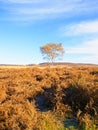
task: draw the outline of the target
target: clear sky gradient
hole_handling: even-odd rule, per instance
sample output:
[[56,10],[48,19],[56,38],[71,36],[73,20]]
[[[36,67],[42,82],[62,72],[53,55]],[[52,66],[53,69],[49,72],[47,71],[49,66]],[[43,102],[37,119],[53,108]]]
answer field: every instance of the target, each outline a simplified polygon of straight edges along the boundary
[[66,52],[63,58],[63,61],[66,62],[85,63],[89,63],[98,64],[98,0],[0,0],[0,64],[32,64],[44,62],[44,61],[40,52],[40,46],[42,46],[48,43],[54,42],[58,43],[62,43],[64,48]]

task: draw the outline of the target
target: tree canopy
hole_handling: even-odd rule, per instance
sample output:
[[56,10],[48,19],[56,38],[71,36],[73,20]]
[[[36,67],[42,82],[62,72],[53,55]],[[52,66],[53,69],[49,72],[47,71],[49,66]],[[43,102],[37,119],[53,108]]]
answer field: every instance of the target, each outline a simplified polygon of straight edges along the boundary
[[65,52],[63,47],[62,44],[63,43],[56,44],[58,43],[50,43],[45,45],[41,47],[40,46],[40,50],[42,54],[44,59],[46,59],[53,64],[54,61],[58,58],[63,56],[64,52]]

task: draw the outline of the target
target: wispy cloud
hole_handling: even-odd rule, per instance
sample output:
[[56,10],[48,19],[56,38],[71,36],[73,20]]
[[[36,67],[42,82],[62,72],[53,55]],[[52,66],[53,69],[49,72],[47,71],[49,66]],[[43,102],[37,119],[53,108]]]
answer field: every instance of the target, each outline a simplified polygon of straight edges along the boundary
[[[90,13],[98,12],[98,0],[93,1],[91,0],[83,0],[85,1],[79,0],[70,0],[72,1],[66,0],[53,0],[55,1],[49,0],[51,1],[47,0],[0,0],[0,3],[3,3],[0,5],[0,9],[1,8],[6,11],[6,14],[9,15],[14,18],[16,17],[19,21],[19,17],[21,21],[22,17],[24,19],[30,20],[35,19],[45,19],[61,17],[63,14],[63,17],[71,17],[73,15],[81,15],[88,13],[86,14],[90,15]],[[92,8],[93,7],[95,8]]]
[[69,54],[74,54],[72,55],[76,54],[75,55],[77,54],[77,59],[79,54],[80,56],[81,54],[82,58],[80,58],[80,62],[96,63],[98,64],[98,39],[95,39],[93,40],[82,43],[80,44],[82,45],[76,45],[78,46],[74,47],[67,48],[66,53]]
[[98,54],[98,39],[95,39],[95,40],[84,42],[86,43],[83,43],[80,45],[76,47],[70,48],[69,50],[69,47],[67,53],[72,53],[76,54],[74,53],[83,54]]
[[0,0],[1,1],[6,3],[19,4],[26,4],[29,3],[27,4],[32,3],[39,3],[44,1],[46,0]]
[[73,24],[71,24],[61,28],[62,32],[63,30],[63,35],[75,36],[85,34],[93,34],[98,33],[98,20],[94,20],[96,21],[87,21]]

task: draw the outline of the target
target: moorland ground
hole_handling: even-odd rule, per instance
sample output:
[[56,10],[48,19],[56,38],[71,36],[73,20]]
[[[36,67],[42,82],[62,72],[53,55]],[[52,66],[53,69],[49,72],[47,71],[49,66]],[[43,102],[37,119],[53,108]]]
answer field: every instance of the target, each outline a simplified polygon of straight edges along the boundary
[[98,66],[92,65],[80,65],[74,66],[76,65],[70,66],[66,65],[60,66],[58,65],[53,67],[29,66],[18,67],[4,66],[0,67],[0,130],[98,130]]

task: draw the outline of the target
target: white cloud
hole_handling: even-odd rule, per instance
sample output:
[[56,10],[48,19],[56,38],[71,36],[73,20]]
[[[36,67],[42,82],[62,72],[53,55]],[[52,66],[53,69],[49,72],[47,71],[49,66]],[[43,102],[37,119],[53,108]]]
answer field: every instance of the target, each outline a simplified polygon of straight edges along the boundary
[[77,45],[77,47],[70,48],[66,49],[68,50],[67,53],[76,53],[80,54],[78,53],[83,54],[92,54],[96,55],[97,54],[98,56],[98,39],[93,40],[89,41],[88,41],[84,43],[80,44],[82,45]]
[[94,20],[96,21],[87,21],[73,24],[71,24],[61,28],[62,32],[63,30],[63,35],[75,36],[83,34],[89,34],[98,33],[98,20]]
[[31,0],[7,0],[8,2],[15,3],[31,3],[33,1]]
[[29,3],[27,4],[35,3],[39,3],[44,1],[46,0],[0,0],[1,1],[6,3],[19,4],[26,4]]
[[[82,58],[80,58],[80,62],[83,63],[83,62],[86,63],[84,62],[89,63],[97,63],[98,65],[98,39],[93,39],[95,40],[88,41],[84,43],[80,44],[82,45],[77,45],[77,47],[71,47],[66,49],[66,53],[69,54],[73,54],[77,55],[77,59],[79,54],[80,56],[81,54]],[[79,58],[78,61],[79,63]]]
[[91,0],[87,1],[89,0],[84,1],[80,0],[70,0],[72,1],[66,0],[48,0],[0,0],[0,4],[2,1],[2,5],[1,3],[0,8],[3,8],[6,12],[9,16],[9,13],[15,20],[15,17],[18,17],[18,21],[20,17],[20,21],[22,18],[25,19],[29,20],[28,17],[30,17],[30,20],[35,19],[46,19],[61,17],[63,14],[63,17],[70,17],[74,15],[78,15],[80,16],[82,14],[86,14],[90,15],[90,13],[98,12],[98,0],[93,1]]

